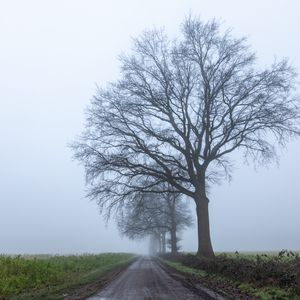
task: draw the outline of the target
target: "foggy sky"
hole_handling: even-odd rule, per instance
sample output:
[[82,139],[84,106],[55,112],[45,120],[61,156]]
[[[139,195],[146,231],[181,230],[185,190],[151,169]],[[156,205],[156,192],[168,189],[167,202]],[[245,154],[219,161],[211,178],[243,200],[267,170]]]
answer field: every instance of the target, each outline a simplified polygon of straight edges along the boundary
[[[131,38],[154,26],[163,27],[172,37],[178,34],[180,24],[189,13],[200,16],[205,20],[212,18],[222,19],[223,28],[232,27],[235,37],[247,36],[252,47],[256,51],[261,67],[272,63],[275,56],[279,58],[287,57],[300,73],[300,36],[299,1],[250,0],[246,1],[233,0],[161,1],[116,0],[106,1],[97,0],[77,1],[72,0],[32,1],[0,1],[0,164],[0,253],[70,253],[120,251],[147,251],[146,243],[136,243],[120,237],[112,219],[106,228],[95,203],[85,198],[85,181],[83,168],[72,160],[72,151],[66,146],[82,132],[84,120],[84,111],[98,84],[103,85],[116,79],[119,73],[118,55],[130,49]],[[300,140],[288,144],[286,149],[280,151],[280,163],[271,165],[267,168],[254,168],[252,164],[246,165],[237,157],[231,183],[223,182],[221,186],[213,186],[210,191],[211,232],[214,249],[218,251],[300,249],[300,183],[299,179],[300,163]],[[196,228],[184,233],[182,245],[185,251],[196,251]]]

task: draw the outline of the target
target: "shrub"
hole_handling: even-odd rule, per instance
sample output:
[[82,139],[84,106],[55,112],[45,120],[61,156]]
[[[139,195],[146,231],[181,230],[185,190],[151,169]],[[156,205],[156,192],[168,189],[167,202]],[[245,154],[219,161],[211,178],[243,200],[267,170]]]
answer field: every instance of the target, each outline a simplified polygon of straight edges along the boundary
[[234,255],[228,255],[224,254],[218,255],[214,258],[202,258],[189,254],[185,255],[181,254],[175,255],[165,255],[164,258],[172,261],[179,262],[186,266],[206,271],[209,274],[219,274],[232,279],[253,284],[258,287],[267,286],[277,286],[286,289],[288,289],[300,295],[300,261],[299,254],[289,251],[282,250],[278,255],[273,255],[260,254],[249,256],[245,256],[238,253]]

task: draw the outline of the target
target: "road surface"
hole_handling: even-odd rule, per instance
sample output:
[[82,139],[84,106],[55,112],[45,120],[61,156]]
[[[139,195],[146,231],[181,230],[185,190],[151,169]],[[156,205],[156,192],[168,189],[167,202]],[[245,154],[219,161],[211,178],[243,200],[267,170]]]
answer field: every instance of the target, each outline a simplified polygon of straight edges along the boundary
[[205,298],[196,295],[191,291],[183,286],[181,282],[175,280],[167,274],[157,262],[149,257],[141,257],[136,261],[118,277],[99,293],[87,299],[90,300],[147,300],[200,300]]

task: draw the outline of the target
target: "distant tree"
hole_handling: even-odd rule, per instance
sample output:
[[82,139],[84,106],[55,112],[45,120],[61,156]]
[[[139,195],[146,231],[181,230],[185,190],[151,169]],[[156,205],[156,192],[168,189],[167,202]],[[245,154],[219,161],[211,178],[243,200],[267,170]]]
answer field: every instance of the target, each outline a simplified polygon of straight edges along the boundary
[[150,235],[149,240],[149,254],[152,256],[157,255],[158,247],[158,242],[155,236],[154,235]]
[[177,234],[192,225],[192,216],[187,204],[181,198],[181,194],[168,192],[166,193],[139,193],[121,209],[118,219],[118,226],[121,233],[126,236],[132,239],[143,238],[147,236],[155,237],[158,242],[160,252],[165,252],[166,248],[166,234],[168,233],[170,237],[170,248],[172,253],[176,253],[178,249],[178,238]]
[[188,208],[187,203],[184,203],[180,194],[168,193],[164,193],[166,206],[165,213],[170,235],[170,239],[168,241],[172,253],[176,253],[180,248],[178,244],[180,240],[177,233],[181,233],[185,229],[193,225],[192,216]]
[[166,249],[166,234],[168,230],[168,224],[166,223],[165,216],[162,212],[161,206],[160,199],[155,198],[151,198],[150,194],[146,194],[147,197],[143,197],[139,199],[134,198],[134,201],[127,201],[125,205],[117,212],[119,212],[117,220],[118,227],[122,235],[123,235],[131,239],[142,239],[150,236],[154,240],[158,247],[158,252],[165,253]]
[[[250,51],[245,38],[235,39],[229,31],[220,31],[218,23],[214,20],[204,23],[198,19],[189,17],[182,26],[183,37],[172,41],[162,32],[155,30],[146,32],[136,39],[131,53],[121,58],[121,79],[103,89],[99,89],[87,112],[87,124],[81,140],[75,145],[76,157],[84,163],[89,187],[89,196],[97,200],[102,209],[106,208],[108,215],[115,209],[122,206],[128,195],[137,191],[147,192],[163,182],[193,199],[196,205],[198,228],[198,255],[214,256],[210,238],[207,187],[210,182],[215,182],[231,174],[231,153],[240,150],[246,158],[252,157],[266,163],[276,156],[274,144],[285,145],[289,139],[299,134],[299,101],[292,93],[295,83],[295,72],[286,60],[276,61],[268,69],[261,69],[257,66],[255,55]],[[144,184],[143,178],[147,178],[148,185]]]

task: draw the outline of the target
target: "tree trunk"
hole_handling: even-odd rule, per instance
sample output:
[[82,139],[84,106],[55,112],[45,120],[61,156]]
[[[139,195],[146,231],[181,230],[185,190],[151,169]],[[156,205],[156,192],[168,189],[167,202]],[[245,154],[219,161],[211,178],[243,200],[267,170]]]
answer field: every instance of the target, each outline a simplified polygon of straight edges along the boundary
[[173,228],[172,229],[170,232],[171,248],[171,253],[177,253],[177,241],[176,228],[177,227]]
[[166,234],[164,231],[162,234],[162,253],[165,254],[166,252]]
[[159,254],[163,253],[162,252],[162,243],[161,234],[159,234]]
[[162,250],[162,246],[161,235],[159,234],[157,234],[158,249],[158,254],[161,254]]
[[195,198],[196,206],[197,217],[198,231],[198,248],[197,255],[199,256],[210,257],[214,257],[214,252],[212,246],[210,237],[209,216],[208,207],[209,201],[205,194],[199,192]]
[[175,218],[176,218],[175,214],[176,214],[175,206],[176,198],[174,197],[171,201],[170,209],[171,219],[171,228],[170,232],[171,248],[171,253],[177,253],[178,248],[177,247],[177,233],[176,235],[177,230],[177,226]]

